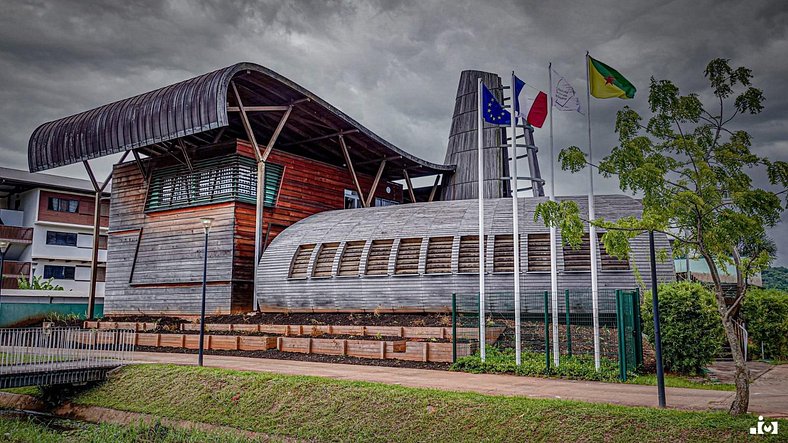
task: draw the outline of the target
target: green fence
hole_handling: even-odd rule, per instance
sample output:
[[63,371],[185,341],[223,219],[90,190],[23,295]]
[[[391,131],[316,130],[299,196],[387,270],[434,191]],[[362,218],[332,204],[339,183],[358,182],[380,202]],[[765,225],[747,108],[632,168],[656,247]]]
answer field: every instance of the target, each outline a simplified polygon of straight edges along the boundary
[[[554,307],[553,298],[550,290],[536,290],[520,291],[520,343],[523,352],[545,354],[546,368],[553,364],[553,348],[556,340],[560,356],[594,360],[594,329],[592,295],[590,289],[565,289],[557,293],[557,319],[553,317]],[[618,364],[622,380],[642,364],[642,340],[638,290],[605,289],[598,290],[600,357]],[[516,341],[514,297],[512,292],[494,292],[485,294],[485,333],[487,345],[510,351],[516,347]],[[461,332],[452,334],[455,339],[472,341],[478,349],[479,341],[479,293],[467,294],[454,294],[452,305],[452,326]],[[475,333],[469,335],[468,330],[475,328]],[[557,335],[554,326],[557,320]]]
[[[2,303],[0,306],[0,327],[9,327],[19,325],[24,325],[43,320],[49,315],[56,314],[64,316],[76,315],[83,319],[87,310],[87,303]],[[103,317],[103,304],[97,304],[95,307],[97,317]]]

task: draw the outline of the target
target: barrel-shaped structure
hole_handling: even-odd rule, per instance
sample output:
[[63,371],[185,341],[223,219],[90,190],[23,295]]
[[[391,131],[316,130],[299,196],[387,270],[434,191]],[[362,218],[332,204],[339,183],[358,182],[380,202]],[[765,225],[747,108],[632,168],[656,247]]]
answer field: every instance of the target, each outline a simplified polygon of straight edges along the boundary
[[[478,293],[478,203],[474,200],[457,200],[396,206],[324,212],[309,217],[285,229],[266,249],[259,263],[257,302],[263,310],[290,310],[294,311],[413,310],[439,311],[451,307],[451,293],[467,295]],[[637,272],[647,282],[649,278],[648,240],[646,235],[632,239],[632,254],[624,260],[606,254],[600,242],[587,242],[578,249],[558,246],[559,289],[587,290],[590,286],[590,246],[598,247],[599,283],[601,289],[631,289],[638,286]],[[491,293],[511,293],[513,289],[512,204],[509,198],[485,200],[485,258],[486,290]],[[534,209],[545,198],[521,198],[519,203],[521,283],[523,292],[545,291],[550,289],[549,232],[542,221],[534,221]],[[629,196],[596,196],[596,215],[611,221],[626,216],[638,216],[642,210],[639,201]],[[672,263],[666,261],[657,265],[659,281],[674,280]],[[670,245],[665,235],[657,235],[657,248],[669,250]],[[585,211],[586,197],[566,197],[577,201],[581,212]]]

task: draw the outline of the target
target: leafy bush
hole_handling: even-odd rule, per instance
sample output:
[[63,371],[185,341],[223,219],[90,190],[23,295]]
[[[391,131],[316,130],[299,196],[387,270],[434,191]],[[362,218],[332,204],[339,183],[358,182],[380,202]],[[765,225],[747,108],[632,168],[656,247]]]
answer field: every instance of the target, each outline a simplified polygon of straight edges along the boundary
[[562,356],[559,367],[551,365],[550,369],[546,370],[544,353],[523,352],[520,366],[516,366],[515,353],[513,349],[500,350],[499,348],[488,346],[486,350],[486,360],[482,362],[479,354],[458,358],[456,363],[451,366],[450,370],[475,373],[504,373],[525,376],[549,376],[573,379],[612,382],[618,381],[619,371],[616,362],[605,358],[601,359],[601,367],[599,373],[595,370],[593,358],[589,356]]
[[742,312],[749,335],[750,340],[755,346],[750,348],[756,356],[761,354],[761,343],[763,343],[765,355],[760,358],[781,359],[788,359],[788,292],[774,289],[766,290],[750,289],[743,303]]
[[[663,363],[666,371],[682,374],[700,374],[705,366],[709,364],[720,351],[725,339],[724,333],[713,293],[698,283],[686,282],[677,282],[658,286]],[[647,336],[650,343],[654,345],[654,335],[651,291],[644,294],[641,310],[643,322],[643,331]]]
[[21,276],[17,279],[19,289],[28,290],[47,290],[62,291],[65,289],[61,286],[52,284],[54,278],[52,277],[44,281],[40,275],[38,276],[33,276],[32,280],[28,281],[25,277]]

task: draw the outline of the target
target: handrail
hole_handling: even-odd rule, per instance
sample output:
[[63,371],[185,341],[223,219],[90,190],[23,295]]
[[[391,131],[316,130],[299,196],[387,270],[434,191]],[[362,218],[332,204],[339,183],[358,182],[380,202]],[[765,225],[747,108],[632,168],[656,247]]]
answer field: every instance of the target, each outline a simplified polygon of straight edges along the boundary
[[744,323],[733,319],[732,321],[736,327],[736,334],[743,352],[745,363],[748,358],[748,331],[747,331]]

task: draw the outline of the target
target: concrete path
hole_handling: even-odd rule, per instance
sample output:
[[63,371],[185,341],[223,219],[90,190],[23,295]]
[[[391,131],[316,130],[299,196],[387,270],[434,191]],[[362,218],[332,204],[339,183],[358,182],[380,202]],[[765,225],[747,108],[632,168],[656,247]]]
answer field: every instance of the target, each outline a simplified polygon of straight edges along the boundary
[[[635,385],[550,379],[494,374],[473,374],[433,370],[340,364],[300,361],[205,355],[204,360],[205,366],[239,370],[255,371],[294,375],[308,375],[347,380],[375,382],[413,387],[497,395],[523,396],[527,397],[561,399],[632,406],[658,406],[656,387]],[[731,392],[677,388],[666,388],[667,405],[672,408],[693,410],[726,409],[732,396]],[[143,363],[169,363],[185,365],[195,365],[198,357],[194,354],[154,353],[136,352],[136,361]]]
[[788,365],[784,364],[774,367],[757,378],[752,384],[750,390],[750,411],[755,414],[771,417],[788,418]]

